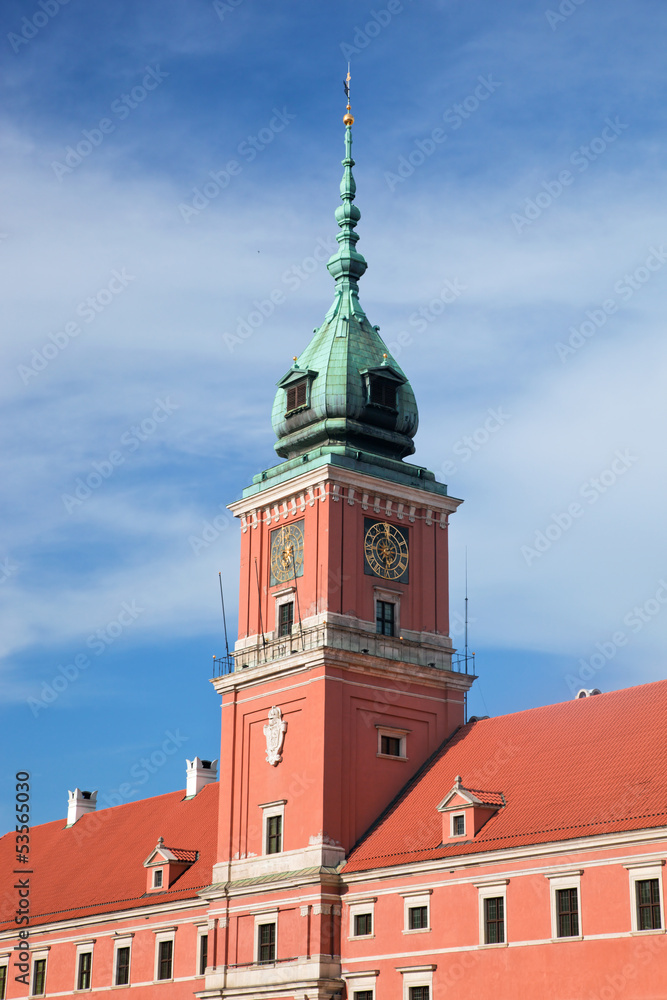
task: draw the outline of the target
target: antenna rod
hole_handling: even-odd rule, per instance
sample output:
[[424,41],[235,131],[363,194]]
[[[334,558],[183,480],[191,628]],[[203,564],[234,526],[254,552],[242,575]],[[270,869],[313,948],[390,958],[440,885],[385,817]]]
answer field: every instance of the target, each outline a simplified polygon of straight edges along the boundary
[[258,593],[258,606],[260,626],[262,638],[263,646],[265,649],[266,645],[266,639],[264,634],[262,618],[261,605],[261,590],[260,586],[257,562],[257,558],[255,556],[255,563],[256,577]]
[[466,671],[467,673],[468,657],[468,551],[466,545],[465,552],[465,644],[465,653]]
[[222,581],[221,576],[221,572],[219,572],[219,577],[220,591],[222,610],[224,632],[225,638],[226,654],[229,659],[229,655],[228,636],[227,631],[225,609],[223,589]]

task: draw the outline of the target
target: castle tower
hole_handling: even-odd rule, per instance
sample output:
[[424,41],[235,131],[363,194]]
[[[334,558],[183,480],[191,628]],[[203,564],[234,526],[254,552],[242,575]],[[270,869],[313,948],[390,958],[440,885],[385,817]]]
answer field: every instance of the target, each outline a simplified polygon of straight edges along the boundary
[[[239,630],[232,663],[223,662],[213,684],[222,698],[222,721],[219,840],[211,914],[216,914],[216,976],[207,977],[207,996],[249,996],[275,982],[301,996],[330,996],[340,972],[338,864],[435,749],[464,722],[465,694],[474,679],[456,660],[448,632],[448,522],[459,504],[428,470],[403,461],[413,451],[418,415],[413,389],[359,303],[358,282],[368,265],[356,248],[358,212],[352,168],[352,116],[347,106],[341,204],[336,211],[339,248],[326,265],[335,280],[334,302],[310,342],[277,384],[272,416],[281,463],[261,473],[230,508],[242,525]],[[266,955],[278,962],[270,976]]]

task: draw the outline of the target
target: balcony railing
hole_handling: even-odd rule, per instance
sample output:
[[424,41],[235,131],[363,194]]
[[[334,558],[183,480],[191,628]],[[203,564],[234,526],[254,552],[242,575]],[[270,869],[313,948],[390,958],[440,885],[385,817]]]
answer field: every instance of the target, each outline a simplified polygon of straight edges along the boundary
[[444,649],[401,638],[363,632],[328,623],[324,623],[307,629],[300,629],[298,625],[294,626],[290,635],[275,638],[257,637],[257,642],[224,657],[214,657],[214,677],[220,677],[241,669],[252,668],[281,659],[289,655],[326,646],[345,651],[376,656],[386,659],[461,673],[474,673],[474,655],[452,654]]

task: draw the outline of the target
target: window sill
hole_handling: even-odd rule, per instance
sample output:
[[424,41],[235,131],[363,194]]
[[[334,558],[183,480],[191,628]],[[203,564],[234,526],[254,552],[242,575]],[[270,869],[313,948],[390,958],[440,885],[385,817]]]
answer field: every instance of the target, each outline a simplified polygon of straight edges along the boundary
[[665,929],[661,928],[655,929],[634,930],[631,933],[632,936],[637,936],[654,935],[665,934]]
[[401,932],[406,935],[411,934],[417,934],[430,933],[432,929],[430,926],[426,928],[419,928],[405,929]]
[[488,943],[480,944],[479,947],[481,949],[497,949],[504,948],[508,947],[508,942],[503,942],[501,943]]
[[373,933],[368,935],[359,935],[348,937],[348,941],[358,941],[374,939],[375,935]]
[[154,979],[152,984],[172,983],[174,982],[173,976],[172,978],[166,979]]
[[379,752],[375,754],[377,758],[392,760],[403,761],[408,761],[409,758],[406,756],[399,756],[391,754],[384,754]]
[[552,943],[584,941],[584,935],[574,935],[572,936],[564,936],[552,937],[551,941]]

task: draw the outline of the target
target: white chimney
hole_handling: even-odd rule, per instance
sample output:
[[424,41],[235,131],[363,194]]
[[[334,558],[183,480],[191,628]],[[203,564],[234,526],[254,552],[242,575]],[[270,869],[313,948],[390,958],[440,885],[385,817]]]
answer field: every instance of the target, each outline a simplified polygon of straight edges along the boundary
[[74,792],[68,790],[68,802],[67,827],[74,825],[84,814],[95,811],[97,792],[82,791],[78,788],[75,788]]
[[217,759],[213,761],[205,760],[200,760],[197,756],[191,761],[186,759],[187,769],[186,773],[187,777],[186,794],[186,798],[194,797],[204,786],[217,780]]

